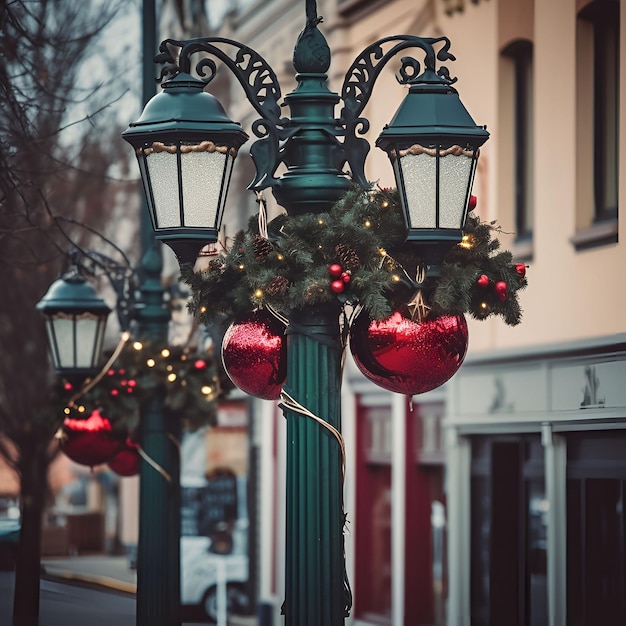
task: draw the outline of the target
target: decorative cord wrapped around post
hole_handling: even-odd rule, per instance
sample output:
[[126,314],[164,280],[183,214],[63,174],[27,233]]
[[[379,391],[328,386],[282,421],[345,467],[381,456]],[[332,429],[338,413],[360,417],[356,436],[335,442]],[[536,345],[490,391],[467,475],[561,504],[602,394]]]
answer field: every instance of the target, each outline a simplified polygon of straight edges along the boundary
[[305,418],[288,403],[283,404],[287,425],[287,524],[285,576],[286,594],[283,610],[287,626],[341,626],[350,609],[349,591],[344,588],[345,562],[344,557],[343,464],[342,448],[335,434],[341,432],[340,397],[342,351],[339,330],[339,308],[334,306],[314,311],[307,311],[292,315],[291,324],[288,328],[288,371],[284,391],[335,430],[324,428],[318,421]]

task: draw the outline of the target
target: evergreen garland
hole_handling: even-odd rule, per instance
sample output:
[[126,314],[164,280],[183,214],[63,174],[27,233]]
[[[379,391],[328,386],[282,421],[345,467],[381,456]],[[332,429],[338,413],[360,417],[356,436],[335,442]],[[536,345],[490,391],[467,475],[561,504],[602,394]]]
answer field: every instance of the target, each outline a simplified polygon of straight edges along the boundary
[[112,366],[94,386],[84,393],[71,397],[71,386],[64,382],[65,396],[64,417],[87,418],[96,408],[111,421],[115,430],[131,431],[138,425],[138,411],[140,403],[145,401],[161,387],[165,390],[164,405],[166,410],[181,420],[186,429],[194,430],[202,426],[215,424],[217,412],[217,402],[232,385],[225,374],[217,368],[212,354],[207,352],[200,354],[195,349],[181,346],[154,346],[131,341],[124,348]]
[[[397,191],[380,189],[367,192],[356,185],[341,198],[329,213],[309,214],[293,217],[282,215],[268,224],[269,239],[260,236],[257,218],[251,220],[247,230],[237,233],[229,250],[212,259],[206,270],[195,272],[190,268],[183,269],[181,278],[191,289],[190,310],[207,325],[220,316],[232,317],[268,305],[289,317],[291,312],[331,302],[337,298],[343,303],[360,304],[371,318],[381,320],[409,301],[416,289],[412,279],[422,261],[418,256],[419,244],[405,243],[406,229]],[[525,265],[513,265],[511,252],[498,252],[501,243],[491,235],[498,230],[494,224],[486,224],[470,213],[461,243],[453,247],[445,259],[440,279],[427,296],[432,315],[468,313],[479,320],[499,314],[508,325],[520,323],[521,313],[517,291],[526,286]],[[332,266],[341,266],[341,277],[335,273]],[[331,286],[335,280],[343,281],[342,285]]]

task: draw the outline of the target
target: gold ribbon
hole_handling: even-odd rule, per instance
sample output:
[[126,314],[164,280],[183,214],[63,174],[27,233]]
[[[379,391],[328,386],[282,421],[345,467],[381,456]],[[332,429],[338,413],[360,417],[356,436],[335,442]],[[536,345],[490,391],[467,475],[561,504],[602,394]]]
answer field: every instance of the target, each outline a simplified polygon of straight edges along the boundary
[[165,478],[170,485],[172,484],[172,478],[168,472],[145,452],[139,445],[137,449],[140,456],[160,474]]
[[[280,395],[280,401],[279,406],[282,408],[312,419],[325,428],[335,437],[339,444],[341,454],[342,476],[342,486],[345,482],[346,466],[345,442],[341,432],[325,420],[316,415],[298,402],[289,394],[283,389]],[[342,494],[342,503],[343,501],[343,492]],[[343,511],[343,502],[342,509]]]
[[127,343],[131,336],[128,331],[124,331],[121,336],[120,340],[113,353],[109,359],[98,374],[81,388],[82,389],[70,399],[67,406],[74,407],[75,405],[75,401],[94,387],[102,379],[118,357],[126,343]]

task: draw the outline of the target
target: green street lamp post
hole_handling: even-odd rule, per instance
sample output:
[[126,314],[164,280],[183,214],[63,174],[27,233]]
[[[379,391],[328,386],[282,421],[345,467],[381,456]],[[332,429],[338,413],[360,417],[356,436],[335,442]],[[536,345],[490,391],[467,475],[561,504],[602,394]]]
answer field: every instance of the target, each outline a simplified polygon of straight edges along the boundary
[[[142,258],[138,274],[133,271],[127,261],[122,265],[92,250],[77,250],[70,253],[72,268],[53,283],[37,305],[45,320],[49,349],[55,371],[78,387],[100,370],[104,331],[110,310],[86,278],[104,274],[117,295],[116,310],[122,331],[127,334],[132,320],[138,323],[138,335],[145,341],[158,345],[167,343],[169,312],[164,305],[161,278],[161,253],[153,242]],[[172,626],[180,622],[179,592],[180,578],[180,535],[179,454],[177,444],[180,428],[176,420],[165,411],[165,390],[163,386],[141,403],[138,437],[143,454],[140,469],[139,543],[137,557],[138,583],[137,606],[137,624],[141,626]],[[139,273],[142,281],[135,284]]]
[[[402,56],[398,79],[410,89],[391,123],[384,129],[376,143],[390,156],[405,215],[408,240],[419,246],[432,276],[436,276],[445,251],[461,239],[480,147],[488,138],[487,130],[475,124],[458,97],[446,67],[436,68],[436,62],[454,60],[447,37],[423,38],[407,35],[387,37],[369,46],[357,58],[346,74],[341,94],[332,93],[326,84],[331,52],[320,30],[315,0],[306,0],[306,25],[294,49],[297,88],[284,98],[292,117],[281,117],[280,88],[275,73],[263,58],[246,45],[216,36],[185,41],[165,39],[155,60],[164,65],[161,76],[163,90],[148,102],[140,119],[122,133],[137,155],[155,236],[173,249],[182,265],[193,265],[202,246],[216,241],[223,216],[230,176],[237,151],[247,137],[239,125],[230,120],[216,99],[203,90],[217,72],[214,56],[234,74],[260,118],[251,127],[258,139],[250,148],[257,174],[248,188],[256,192],[269,187],[289,216],[329,211],[354,182],[369,190],[364,170],[369,144],[361,135],[370,127],[361,115],[383,66],[407,49],[419,50],[424,56],[423,67],[414,57]],[[335,626],[343,623],[351,608],[351,593],[345,576],[340,389],[342,347],[339,329],[340,303],[291,314],[288,329],[288,376],[283,391],[331,428],[305,418],[289,402],[283,406],[287,422],[286,595],[283,610],[289,626]],[[286,165],[285,174],[275,176],[280,164]],[[196,53],[201,57],[194,69],[191,59]],[[339,117],[335,117],[335,106],[344,103]]]
[[[142,208],[140,221],[141,259],[137,273],[132,272],[128,260],[124,267],[93,251],[76,251],[73,255],[74,268],[55,282],[37,306],[45,318],[50,351],[55,372],[78,384],[97,373],[108,309],[83,274],[105,273],[117,295],[116,308],[122,330],[127,330],[132,319],[136,321],[141,339],[157,345],[167,343],[170,314],[164,302],[164,288],[161,281],[162,257],[153,233],[156,217],[150,222],[149,212]],[[138,626],[174,626],[181,623],[180,608],[180,462],[178,444],[180,437],[180,424],[165,411],[164,399],[165,389],[160,389],[140,406],[139,442],[143,452],[140,467],[139,539],[137,549],[137,597],[136,622]],[[149,60],[156,46],[155,0],[142,0],[142,26],[144,58]],[[143,65],[143,99],[148,100],[156,91],[153,67],[146,61]]]

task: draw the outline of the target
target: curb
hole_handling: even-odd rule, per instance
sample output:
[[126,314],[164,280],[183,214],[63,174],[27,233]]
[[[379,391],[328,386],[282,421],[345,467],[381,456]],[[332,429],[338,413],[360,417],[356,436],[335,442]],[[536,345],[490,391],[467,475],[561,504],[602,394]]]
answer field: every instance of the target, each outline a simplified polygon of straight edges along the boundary
[[82,584],[99,587],[131,595],[136,595],[137,588],[136,584],[123,581],[111,577],[63,572],[52,572],[47,570],[41,574],[41,578],[49,580],[70,583]]

